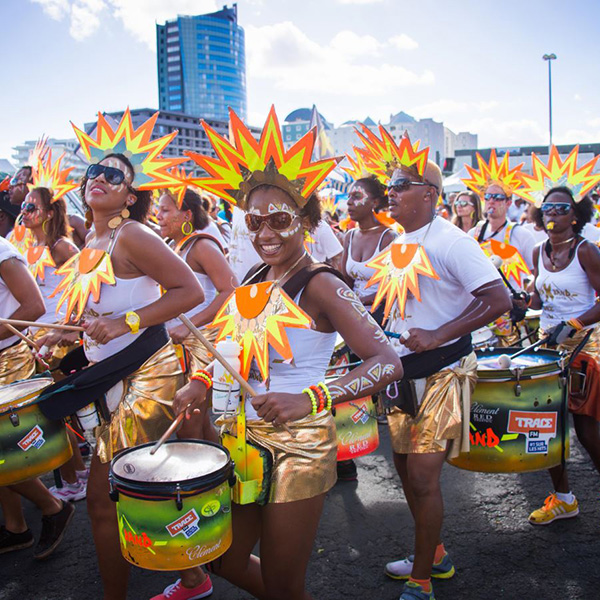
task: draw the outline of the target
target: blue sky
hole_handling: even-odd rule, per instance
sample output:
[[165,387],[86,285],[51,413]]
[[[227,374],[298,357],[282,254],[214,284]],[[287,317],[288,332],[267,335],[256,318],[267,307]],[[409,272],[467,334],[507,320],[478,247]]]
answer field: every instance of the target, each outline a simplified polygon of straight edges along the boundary
[[[468,130],[479,134],[480,147],[546,143],[548,127],[547,67],[541,56],[552,51],[559,57],[553,64],[554,142],[600,142],[600,2],[593,0],[502,0],[442,0],[263,0],[239,0],[238,21],[246,30],[249,114],[250,123],[261,126],[271,103],[275,103],[281,119],[294,108],[316,104],[323,115],[337,125],[348,119],[370,117],[386,122],[390,114],[402,110],[415,116],[443,120],[454,132]],[[6,84],[0,99],[0,157],[9,157],[12,145],[47,134],[53,137],[72,136],[69,120],[79,125],[91,120],[97,110],[116,110],[129,107],[158,107],[155,59],[154,24],[176,15],[209,12],[220,8],[223,3],[210,0],[1,0],[0,22],[4,24],[0,46]]]

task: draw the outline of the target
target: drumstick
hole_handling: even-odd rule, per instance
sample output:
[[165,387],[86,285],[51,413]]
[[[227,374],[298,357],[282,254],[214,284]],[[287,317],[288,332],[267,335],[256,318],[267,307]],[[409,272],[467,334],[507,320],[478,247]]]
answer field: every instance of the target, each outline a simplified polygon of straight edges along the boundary
[[[228,362],[218,351],[210,341],[206,339],[203,335],[184,314],[180,314],[179,318],[190,331],[237,381],[245,392],[254,397],[258,395],[256,392],[240,374]],[[285,424],[283,423],[279,425],[284,428],[286,432],[290,434],[294,439],[297,435]]]
[[15,335],[27,343],[32,348],[39,352],[39,346],[35,342],[13,326],[8,323],[4,323],[5,327]]
[[156,452],[163,444],[175,431],[178,427],[183,419],[186,411],[189,406],[180,413],[163,434],[152,448],[150,451],[150,455],[154,455]]
[[20,320],[0,318],[0,324],[17,326],[26,327],[33,327],[55,329],[63,330],[68,331],[74,331],[81,332],[85,331],[83,327],[77,326],[49,323],[35,322]]

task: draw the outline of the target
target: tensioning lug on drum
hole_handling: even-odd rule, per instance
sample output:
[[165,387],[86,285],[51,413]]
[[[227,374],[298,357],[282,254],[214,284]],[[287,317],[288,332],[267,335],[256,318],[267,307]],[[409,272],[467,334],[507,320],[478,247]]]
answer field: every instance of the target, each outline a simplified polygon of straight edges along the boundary
[[518,368],[515,368],[513,372],[516,379],[516,382],[514,386],[514,393],[516,397],[520,396],[522,391],[522,387],[520,383],[520,378],[522,373],[522,369],[517,367]]
[[113,502],[117,502],[119,497],[119,494],[118,490],[114,488],[113,482],[111,478],[109,476],[109,497]]
[[18,427],[20,424],[20,420],[19,415],[11,410],[11,414],[9,416],[10,421],[13,426],[14,427]]
[[180,485],[178,482],[176,488],[177,495],[176,500],[176,504],[177,510],[181,511],[183,507],[183,503],[181,499],[181,493],[180,495],[181,490]]

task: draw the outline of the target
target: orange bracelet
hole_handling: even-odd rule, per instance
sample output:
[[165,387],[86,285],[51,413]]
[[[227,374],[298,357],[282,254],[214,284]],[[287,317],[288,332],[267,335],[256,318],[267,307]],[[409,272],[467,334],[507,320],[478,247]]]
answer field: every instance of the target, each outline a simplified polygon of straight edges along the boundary
[[192,380],[200,381],[205,384],[206,388],[209,389],[211,388],[213,383],[211,375],[207,371],[200,369],[195,372],[189,379]]
[[325,395],[323,391],[320,387],[316,386],[310,386],[310,388],[317,396],[319,402],[318,407],[318,411],[316,412],[321,412],[325,409],[326,399]]

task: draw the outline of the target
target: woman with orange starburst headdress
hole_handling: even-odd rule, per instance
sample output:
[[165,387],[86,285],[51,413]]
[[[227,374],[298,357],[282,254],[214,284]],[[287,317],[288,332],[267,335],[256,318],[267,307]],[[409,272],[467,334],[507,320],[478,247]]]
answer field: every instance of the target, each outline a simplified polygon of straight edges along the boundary
[[[219,311],[212,325],[219,329],[219,338],[230,336],[241,345],[241,374],[259,395],[241,402],[237,417],[225,416],[221,421],[223,442],[233,453],[240,444],[252,446],[245,464],[236,458],[236,469],[242,483],[246,482],[250,455],[263,481],[256,494],[248,494],[248,488],[236,483],[233,511],[233,547],[211,564],[213,571],[259,598],[310,599],[305,587],[306,571],[326,493],[336,482],[337,442],[331,408],[335,403],[371,394],[402,373],[400,364],[382,332],[355,295],[330,266],[315,263],[304,248],[305,233],[319,226],[321,209],[315,190],[337,163],[337,159],[310,161],[316,136],[313,129],[286,152],[276,114],[271,109],[259,142],[232,111],[230,115],[231,143],[205,124],[205,130],[217,153],[217,159],[188,153],[210,176],[196,181],[197,185],[239,206],[245,213],[245,220],[255,249],[263,263],[255,266]],[[365,362],[353,372],[326,384],[324,380],[335,342],[336,329]],[[192,401],[192,406],[206,411],[206,386],[194,380],[177,394],[176,403],[182,409]],[[194,590],[185,590],[179,582],[154,599],[194,598]],[[260,539],[261,558],[250,554]],[[245,429],[247,440],[237,439]]]
[[175,392],[184,383],[183,372],[163,323],[203,301],[202,290],[191,269],[164,244],[163,240],[144,225],[151,203],[151,190],[168,187],[176,183],[168,170],[182,160],[162,158],[162,153],[176,133],[156,139],[150,139],[158,113],[135,130],[128,109],[114,131],[102,114],[98,115],[96,139],[74,127],[84,153],[91,162],[81,182],[80,191],[86,208],[88,225],[94,225],[83,249],[60,267],[57,272],[64,277],[53,293],[59,297],[57,311],[64,307],[67,319],[83,326],[83,348],[69,354],[61,367],[69,373],[74,369],[89,365],[47,389],[40,398],[41,410],[52,419],[75,413],[96,398],[99,423],[92,431],[97,445],[91,461],[87,492],[88,507],[104,590],[104,598],[122,599],[126,597],[129,566],[121,554],[115,506],[109,497],[109,461],[121,450],[156,440],[167,430],[173,419],[172,403]]
[[[550,335],[547,345],[568,352],[585,343],[572,365],[568,405],[573,417],[577,437],[592,459],[596,468],[600,473],[600,327],[600,304],[596,301],[600,290],[600,252],[597,246],[584,239],[583,230],[593,215],[594,207],[589,194],[600,181],[600,175],[592,173],[598,157],[578,168],[578,146],[563,161],[553,145],[546,165],[537,156],[532,154],[532,175],[522,174],[523,187],[516,192],[523,198],[538,207],[537,221],[547,231],[548,239],[537,245],[534,251],[534,290],[531,307],[541,309],[540,326],[543,336]],[[546,525],[557,519],[574,517],[579,513],[578,503],[570,488],[565,465],[559,465],[549,470],[555,491],[549,495],[542,507],[532,512],[528,520],[535,525]]]

